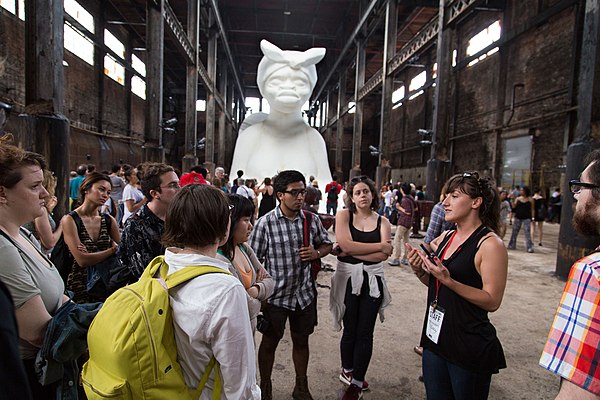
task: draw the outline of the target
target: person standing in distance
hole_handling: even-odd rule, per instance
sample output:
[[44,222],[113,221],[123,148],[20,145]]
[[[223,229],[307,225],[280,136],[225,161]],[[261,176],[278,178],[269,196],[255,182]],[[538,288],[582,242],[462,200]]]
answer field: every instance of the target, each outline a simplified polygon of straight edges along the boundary
[[[292,354],[296,375],[296,383],[292,396],[294,400],[313,400],[308,387],[307,372],[309,357],[309,338],[317,324],[316,285],[311,273],[311,262],[327,255],[331,250],[332,244],[317,215],[301,210],[306,191],[304,174],[294,170],[287,170],[279,173],[274,182],[274,189],[280,205],[258,220],[250,238],[250,245],[275,282],[274,294],[267,300],[264,315],[270,326],[264,331],[258,354],[258,361],[261,380],[260,384],[263,400],[272,400],[271,375],[277,346],[284,333],[286,322],[289,318],[293,350]],[[308,246],[304,246],[304,225],[308,224],[307,215],[310,219]]]

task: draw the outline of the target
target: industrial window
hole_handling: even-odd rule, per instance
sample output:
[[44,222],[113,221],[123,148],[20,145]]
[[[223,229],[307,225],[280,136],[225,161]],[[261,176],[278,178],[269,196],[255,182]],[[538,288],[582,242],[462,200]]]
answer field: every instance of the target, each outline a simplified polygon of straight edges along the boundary
[[145,100],[146,98],[146,85],[145,81],[141,78],[137,76],[133,76],[131,79],[131,89],[132,93]]
[[206,111],[206,100],[200,99],[199,98],[196,102],[196,111],[198,112],[202,112]]
[[[486,28],[474,36],[469,40],[466,53],[468,57],[476,54],[500,39],[501,35],[501,27],[500,20],[497,20]],[[479,57],[471,61],[467,66],[471,66],[491,55],[498,51],[498,47],[495,47]]]
[[[107,54],[104,59],[104,71],[106,75],[120,84],[124,86],[125,72],[124,66],[113,57],[111,55]],[[124,59],[125,55],[125,48],[122,42],[121,42],[109,31],[105,29],[104,32],[104,44],[110,49],[120,58]]]
[[94,33],[95,29],[93,16],[78,3],[74,0],[64,0],[64,8],[65,12],[78,21],[82,26],[86,28],[89,32]]
[[104,32],[104,42],[107,47],[117,54],[120,58],[125,59],[125,48],[122,42],[117,39],[111,32],[105,29]]
[[410,81],[409,88],[409,93],[413,93],[409,98],[409,100],[411,100],[419,96],[424,93],[424,91],[419,89],[421,89],[425,84],[426,80],[426,71],[423,71],[417,75]]
[[405,87],[404,85],[392,92],[392,97],[391,99],[393,104],[392,109],[395,109],[401,106],[402,106],[402,100],[404,99],[405,95]]
[[532,135],[523,136],[503,139],[503,150],[502,183],[502,187],[508,188],[517,185],[529,185],[530,181],[531,156],[532,152]]
[[132,66],[134,70],[144,77],[146,76],[146,70],[145,63],[139,58],[136,55],[132,54]]
[[356,103],[354,102],[349,102],[348,105],[348,113],[350,114],[354,114],[356,110]]
[[260,106],[260,99],[256,97],[246,97],[244,102],[246,107],[246,116],[248,116],[254,113],[259,112]]
[[[131,91],[142,99],[146,99],[146,84],[144,80],[138,76],[133,76],[131,82]],[[135,55],[132,55],[132,59],[131,63],[134,70],[144,77],[146,76],[146,68],[144,62],[139,58]]]
[[77,29],[71,26],[68,22],[64,22],[64,48],[90,65],[94,65],[94,44],[81,32]]
[[[310,108],[310,101],[306,101],[302,107],[301,109],[302,111],[302,116],[304,120],[307,124],[309,123],[308,112]],[[264,113],[264,108],[263,111]]]
[[109,55],[105,55],[104,60],[104,73],[112,79],[119,83],[119,84],[124,85],[125,71],[124,66],[117,62],[113,57]]
[[21,20],[25,20],[25,9],[24,0],[0,0],[0,6],[8,11],[13,14],[17,14],[17,9],[18,11],[18,16]]

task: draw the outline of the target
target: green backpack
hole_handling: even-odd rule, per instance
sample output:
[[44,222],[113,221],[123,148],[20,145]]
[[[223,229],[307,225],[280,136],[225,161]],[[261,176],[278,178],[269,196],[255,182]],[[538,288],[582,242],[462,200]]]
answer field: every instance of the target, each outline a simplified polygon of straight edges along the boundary
[[89,359],[83,367],[82,379],[87,398],[91,400],[108,399],[198,399],[212,370],[215,369],[215,386],[213,392],[213,399],[221,399],[222,384],[219,366],[213,356],[200,381],[198,388],[194,390],[187,387],[177,357],[177,352],[168,290],[201,275],[212,273],[230,273],[219,268],[210,266],[193,266],[185,268],[167,276],[168,268],[163,256],[158,256],[150,263],[143,273],[139,281],[118,290],[108,298],[90,326],[88,334]]

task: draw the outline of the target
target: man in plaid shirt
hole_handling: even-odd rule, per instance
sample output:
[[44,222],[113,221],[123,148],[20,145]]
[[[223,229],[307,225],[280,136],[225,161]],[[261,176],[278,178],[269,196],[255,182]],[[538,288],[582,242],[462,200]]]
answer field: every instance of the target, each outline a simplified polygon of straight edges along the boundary
[[[557,399],[600,399],[600,393],[600,246],[591,254],[577,261],[572,267],[539,364],[561,377],[561,386]],[[573,221],[576,231],[583,235],[592,236],[600,235],[600,151],[596,150],[590,156],[591,161],[581,175],[581,181],[570,181],[569,186],[577,201]]]
[[308,246],[304,246],[304,226],[307,216],[301,210],[306,192],[304,176],[298,171],[290,170],[280,172],[274,180],[274,190],[280,205],[257,221],[250,238],[250,245],[273,278],[275,285],[274,292],[267,302],[266,308],[263,312],[269,326],[263,332],[263,337],[259,348],[258,359],[261,381],[262,400],[272,400],[271,376],[276,348],[284,333],[286,320],[289,318],[293,350],[292,357],[296,371],[296,384],[292,396],[294,400],[312,400],[307,381],[307,369],[309,357],[309,336],[313,333],[317,320],[316,297],[316,286],[311,274],[311,262],[328,254],[331,250],[332,244],[317,215],[312,214],[309,230]]

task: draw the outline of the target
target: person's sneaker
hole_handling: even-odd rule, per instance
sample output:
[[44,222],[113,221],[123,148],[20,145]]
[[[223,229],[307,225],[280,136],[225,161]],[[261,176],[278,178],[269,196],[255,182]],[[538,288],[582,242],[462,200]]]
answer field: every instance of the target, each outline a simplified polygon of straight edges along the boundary
[[397,259],[392,259],[388,261],[388,265],[393,266],[399,266],[400,264],[399,260]]
[[401,262],[402,265],[408,266],[409,264],[407,260],[406,259],[402,259]]
[[362,398],[362,389],[357,386],[353,384],[351,384],[347,389],[344,394],[341,400],[358,400]]
[[530,248],[526,250],[528,251],[526,252],[530,253],[534,253],[534,249],[532,248]]
[[[344,369],[342,369],[341,374],[340,372],[339,378],[341,382],[347,385],[351,385],[352,377],[352,371],[348,372],[344,371]],[[370,390],[368,382],[365,379],[363,382],[362,391],[366,391]]]
[[507,246],[507,249],[510,250],[514,250],[517,248],[514,246]]

